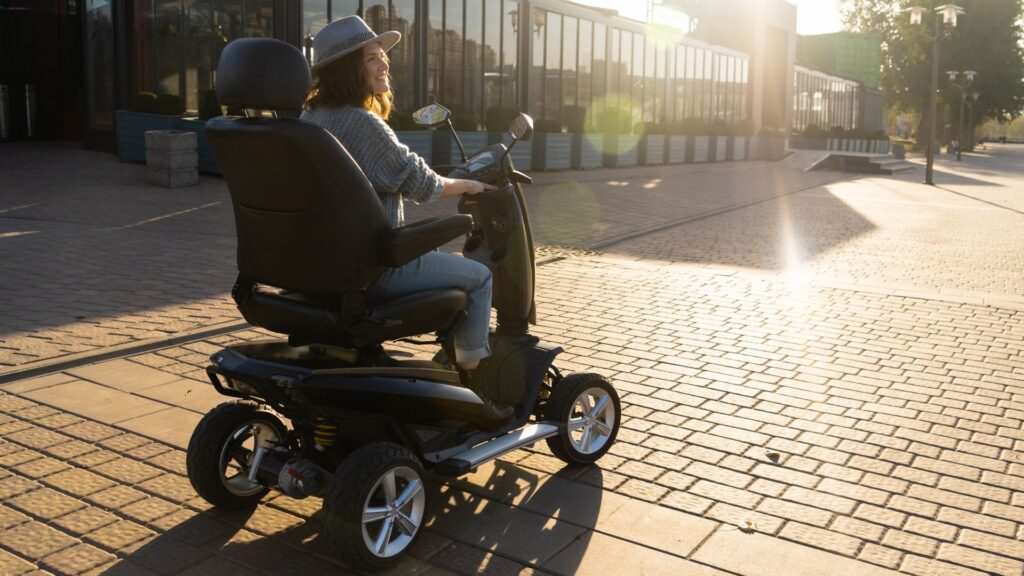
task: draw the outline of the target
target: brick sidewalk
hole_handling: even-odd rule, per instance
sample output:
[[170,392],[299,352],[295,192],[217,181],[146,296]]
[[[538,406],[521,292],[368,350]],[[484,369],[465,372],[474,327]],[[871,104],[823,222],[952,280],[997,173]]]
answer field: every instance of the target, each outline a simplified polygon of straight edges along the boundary
[[[110,155],[49,144],[6,145],[0,163],[5,185],[0,190],[0,237],[3,241],[4,281],[0,286],[0,373],[73,355],[166,338],[175,334],[241,320],[228,294],[235,277],[234,226],[224,180],[203,176],[199,186],[169,190],[147,184],[143,165],[122,163]],[[528,195],[537,243],[582,247],[600,240],[674,220],[683,216],[774,195],[841,177],[835,174],[806,174],[762,162],[736,163],[540,174]],[[409,205],[409,220],[456,212],[454,201],[442,201],[424,206]],[[771,181],[775,185],[761,189],[756,183]]]
[[[565,573],[738,574],[743,576],[902,573],[918,575],[1024,576],[1024,317],[1019,290],[1022,189],[1013,149],[960,166],[939,163],[938,188],[923,188],[914,177],[862,180],[792,193],[780,199],[746,194],[745,207],[725,211],[694,205],[689,223],[606,247],[604,257],[578,251],[538,269],[540,335],[567,348],[559,367],[602,372],[616,384],[626,417],[616,446],[595,468],[567,469],[541,446],[515,452],[474,474],[433,489],[434,514],[423,542],[397,573],[466,574]],[[343,572],[318,539],[317,501],[272,497],[247,518],[208,510],[184,480],[181,449],[202,413],[219,400],[200,373],[211,350],[235,340],[264,337],[260,331],[248,330],[0,386],[0,480],[0,571],[196,574]],[[669,188],[640,173],[620,172],[621,180],[605,180],[608,193],[650,212],[672,198]],[[585,217],[578,238],[610,238],[648,218],[630,211],[598,233]],[[705,177],[734,181],[742,171],[709,165]],[[545,193],[550,202],[571,196]],[[402,347],[421,356],[430,350]]]

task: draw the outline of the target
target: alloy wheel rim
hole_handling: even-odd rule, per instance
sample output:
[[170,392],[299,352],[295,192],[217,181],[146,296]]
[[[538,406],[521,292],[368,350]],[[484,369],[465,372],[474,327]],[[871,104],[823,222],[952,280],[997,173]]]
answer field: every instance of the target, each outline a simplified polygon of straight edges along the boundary
[[370,552],[381,559],[395,556],[407,548],[417,533],[423,520],[426,498],[422,480],[416,471],[406,466],[400,466],[387,470],[374,484],[365,500],[361,521],[362,533],[365,545]]
[[568,435],[574,450],[585,455],[596,453],[606,445],[612,434],[617,416],[616,410],[610,394],[604,389],[597,387],[585,389],[576,399],[570,410],[567,425]]
[[281,440],[278,431],[268,423],[253,421],[244,424],[235,429],[228,437],[221,450],[220,459],[221,480],[226,489],[233,495],[241,497],[247,497],[258,493],[265,488],[262,484],[249,480],[249,474],[257,448],[261,447],[268,448]]

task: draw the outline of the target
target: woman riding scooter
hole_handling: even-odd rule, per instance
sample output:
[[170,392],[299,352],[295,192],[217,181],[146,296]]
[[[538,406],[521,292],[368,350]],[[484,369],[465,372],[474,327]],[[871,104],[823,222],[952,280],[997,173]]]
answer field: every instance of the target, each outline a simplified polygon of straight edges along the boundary
[[[312,67],[313,85],[301,119],[325,129],[337,138],[364,172],[378,194],[393,228],[404,224],[403,199],[421,203],[444,197],[476,194],[495,187],[477,181],[446,178],[433,171],[423,159],[404,146],[385,122],[391,113],[393,94],[391,88],[387,53],[402,37],[396,30],[377,35],[359,16],[347,16],[325,26],[314,38],[315,61]],[[486,368],[490,352],[488,338],[492,288],[491,274],[487,267],[472,260],[435,250],[401,267],[388,270],[367,292],[368,298],[396,297],[425,290],[447,288],[463,290],[468,294],[467,319],[454,332],[455,362],[469,387],[483,400],[496,426],[513,417],[513,407],[496,403],[486,396],[488,372]]]

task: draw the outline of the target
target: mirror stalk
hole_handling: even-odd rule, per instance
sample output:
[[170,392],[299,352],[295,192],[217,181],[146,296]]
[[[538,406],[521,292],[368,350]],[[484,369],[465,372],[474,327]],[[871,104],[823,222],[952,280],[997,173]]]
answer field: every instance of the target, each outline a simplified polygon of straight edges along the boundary
[[463,145],[460,140],[456,131],[455,130],[450,118],[445,120],[448,127],[457,145],[461,155],[462,161],[465,164],[468,160]]

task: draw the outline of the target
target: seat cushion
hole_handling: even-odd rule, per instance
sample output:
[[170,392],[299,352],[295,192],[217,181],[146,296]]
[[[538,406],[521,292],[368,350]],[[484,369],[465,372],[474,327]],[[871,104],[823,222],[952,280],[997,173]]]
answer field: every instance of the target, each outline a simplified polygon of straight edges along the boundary
[[341,300],[284,291],[258,284],[239,304],[239,309],[247,322],[271,331],[321,343],[360,348],[389,340],[449,329],[467,306],[467,294],[459,290],[434,290],[372,303],[372,320],[358,321],[346,328],[341,323]]

